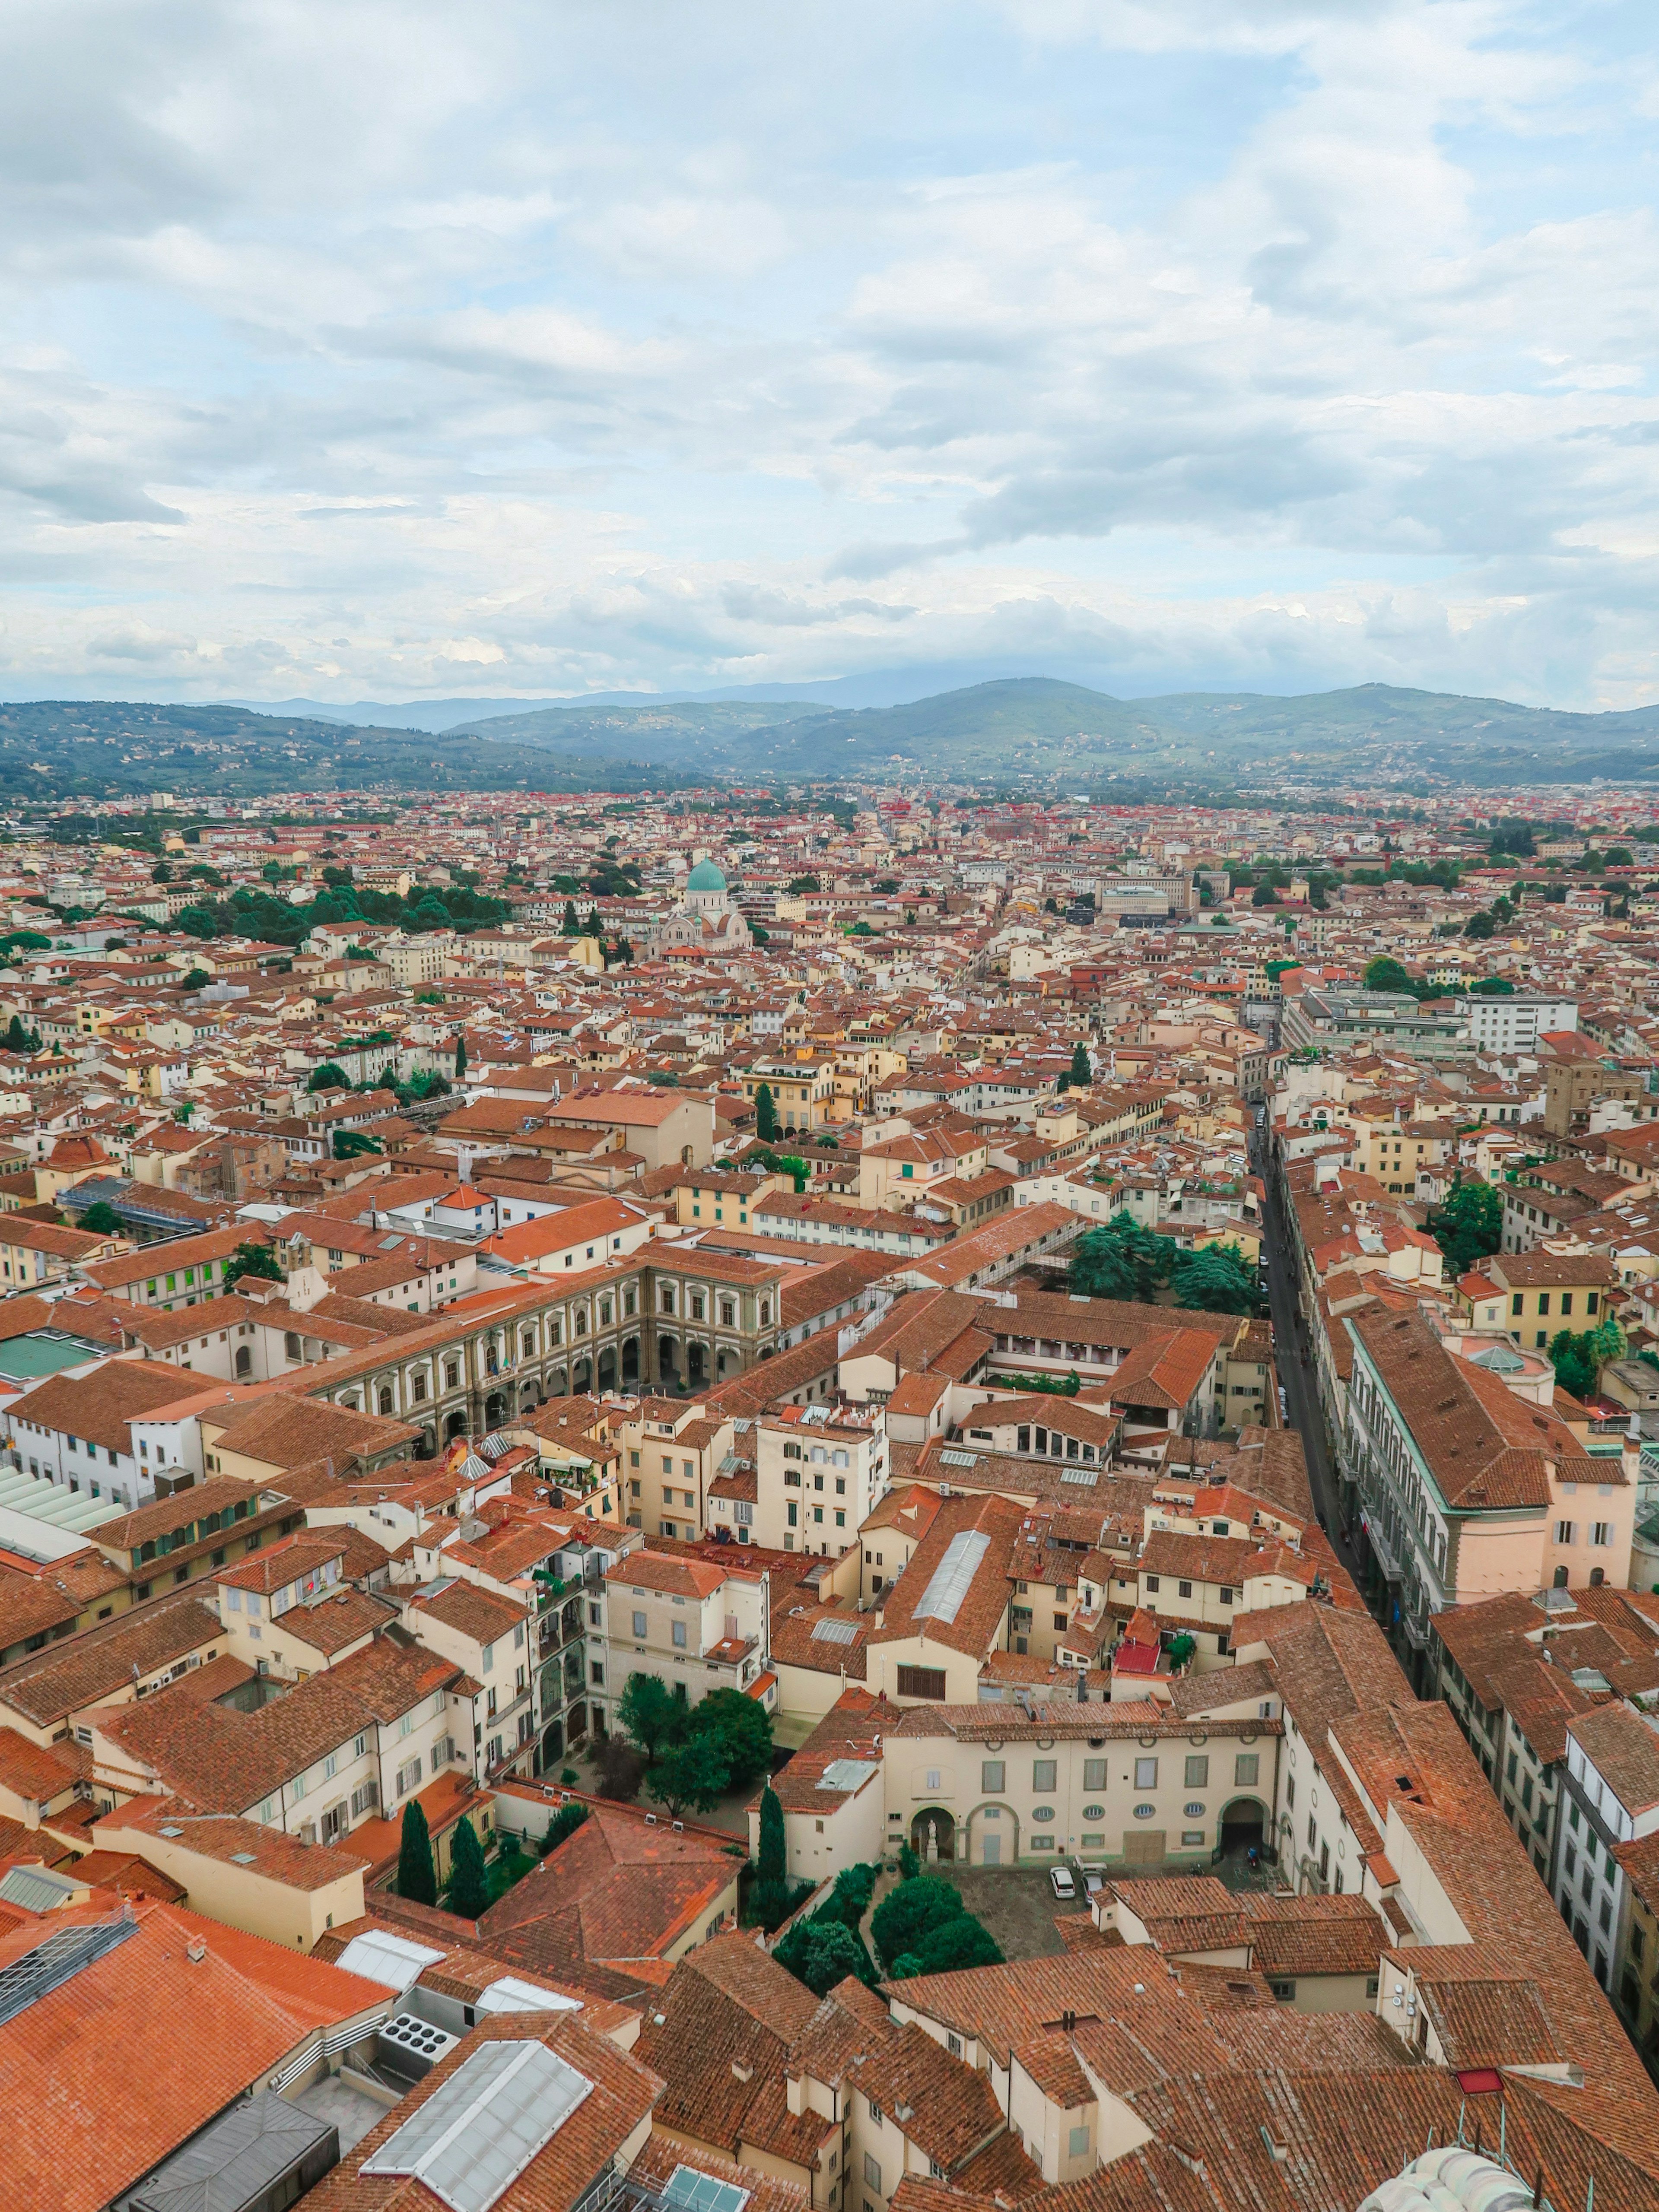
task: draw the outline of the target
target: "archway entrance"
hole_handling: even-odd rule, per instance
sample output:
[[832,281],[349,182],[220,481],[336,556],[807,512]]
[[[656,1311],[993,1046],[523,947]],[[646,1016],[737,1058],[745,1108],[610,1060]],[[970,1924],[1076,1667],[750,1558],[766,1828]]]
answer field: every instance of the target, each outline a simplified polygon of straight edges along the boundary
[[624,1340],[622,1350],[622,1376],[625,1386],[637,1382],[640,1372],[640,1345],[637,1336],[631,1336]]
[[1261,1801],[1249,1797],[1237,1797],[1224,1806],[1221,1816],[1219,1843],[1223,1856],[1244,1858],[1252,1847],[1265,1856],[1267,1840],[1266,1831],[1266,1810]]
[[422,1429],[421,1435],[414,1448],[414,1457],[417,1460],[428,1461],[436,1455],[436,1441],[432,1429],[429,1425]]
[[613,1391],[616,1386],[617,1376],[617,1358],[614,1348],[607,1346],[599,1354],[598,1370],[598,1385],[601,1394]]
[[507,1414],[507,1401],[501,1393],[498,1391],[490,1393],[485,1402],[484,1415],[486,1431],[492,1431],[498,1427]]
[[924,1863],[933,1861],[945,1862],[955,1859],[956,1824],[952,1815],[941,1807],[926,1808],[915,1815],[912,1824],[911,1845]]
[[520,1389],[520,1410],[530,1410],[534,1408],[538,1401],[537,1386],[533,1383],[526,1383]]
[[678,1388],[678,1343],[673,1336],[660,1336],[658,1340],[658,1366],[660,1382],[665,1389]]
[[980,1807],[971,1817],[963,1850],[963,1859],[972,1863],[990,1866],[1017,1864],[1019,1857],[1019,1820],[1011,1807],[1000,1805]]
[[445,1427],[446,1441],[452,1441],[467,1434],[467,1416],[464,1412],[458,1410],[447,1416]]
[[688,1343],[686,1349],[686,1369],[688,1386],[695,1389],[704,1379],[706,1358],[705,1348],[700,1342],[692,1341]]
[[563,1753],[563,1729],[562,1722],[555,1721],[544,1731],[540,1751],[540,1771],[549,1771],[562,1759]]
[[591,1358],[585,1357],[577,1361],[572,1369],[571,1387],[574,1395],[586,1395],[591,1388],[592,1371]]

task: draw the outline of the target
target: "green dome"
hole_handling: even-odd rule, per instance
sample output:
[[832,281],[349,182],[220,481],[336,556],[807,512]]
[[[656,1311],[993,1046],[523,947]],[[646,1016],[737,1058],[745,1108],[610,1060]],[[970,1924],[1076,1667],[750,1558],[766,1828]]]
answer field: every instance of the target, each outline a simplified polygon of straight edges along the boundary
[[724,891],[727,886],[725,873],[711,860],[705,859],[692,869],[687,882],[687,891]]

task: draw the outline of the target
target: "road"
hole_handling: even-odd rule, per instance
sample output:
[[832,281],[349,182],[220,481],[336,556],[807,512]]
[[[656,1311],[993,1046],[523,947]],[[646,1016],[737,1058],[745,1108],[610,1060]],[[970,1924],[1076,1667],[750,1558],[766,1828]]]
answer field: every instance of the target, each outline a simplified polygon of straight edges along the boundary
[[[1287,1424],[1301,1433],[1314,1502],[1338,1556],[1358,1582],[1360,1569],[1355,1552],[1343,1540],[1339,1516],[1337,1483],[1327,1443],[1325,1425],[1319,1404],[1309,1334],[1299,1320],[1293,1248],[1287,1234],[1277,1182],[1261,1136],[1252,1135],[1252,1159],[1265,1184],[1269,1308],[1273,1324],[1279,1379],[1285,1389]],[[1299,1354],[1307,1348],[1310,1363],[1304,1368]]]

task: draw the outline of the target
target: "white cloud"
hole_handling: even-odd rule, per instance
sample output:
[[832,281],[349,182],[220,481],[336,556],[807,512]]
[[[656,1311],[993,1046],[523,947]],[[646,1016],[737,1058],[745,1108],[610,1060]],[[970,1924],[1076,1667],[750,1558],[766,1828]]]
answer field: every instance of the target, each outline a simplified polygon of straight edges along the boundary
[[155,696],[450,695],[469,668],[494,692],[813,676],[956,658],[1086,671],[1116,689],[1392,680],[1584,704],[1659,691],[1652,623],[1659,237],[1638,155],[1653,98],[1650,61],[1595,42],[1615,25],[1527,18],[1488,0],[1025,0],[1019,5],[680,9],[655,0],[621,11],[516,0],[465,18],[434,1],[24,0],[8,15],[0,90],[0,568],[8,584],[0,672],[10,690],[129,680]]

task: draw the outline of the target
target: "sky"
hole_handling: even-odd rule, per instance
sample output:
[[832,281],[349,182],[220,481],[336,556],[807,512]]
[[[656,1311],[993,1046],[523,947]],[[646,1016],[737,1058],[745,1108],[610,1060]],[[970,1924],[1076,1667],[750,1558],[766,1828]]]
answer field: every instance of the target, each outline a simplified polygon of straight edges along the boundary
[[790,0],[787,6],[656,0],[9,0],[0,43],[0,695],[201,700],[520,697],[837,678],[909,666],[1065,675],[1125,696],[1201,688],[1293,692],[1376,680],[1583,708],[1659,699],[1659,404],[1656,400],[1659,65],[1650,6],[1462,0]]

